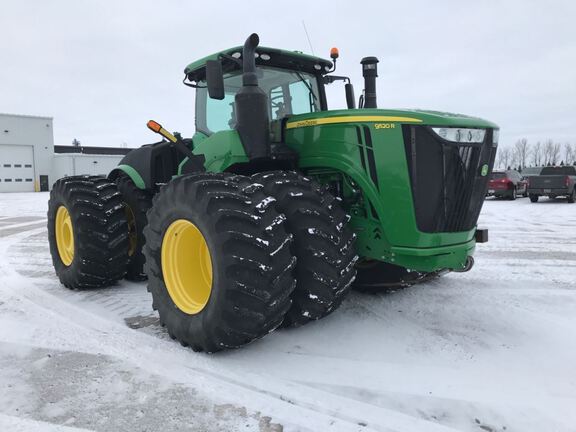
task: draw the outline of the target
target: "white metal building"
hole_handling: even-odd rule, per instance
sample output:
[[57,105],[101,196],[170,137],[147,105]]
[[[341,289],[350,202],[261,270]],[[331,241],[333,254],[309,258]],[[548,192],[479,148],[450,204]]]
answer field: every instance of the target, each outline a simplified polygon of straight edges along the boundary
[[105,175],[118,164],[129,148],[54,146],[52,118],[48,117],[6,114],[0,114],[0,192],[7,192],[48,191],[56,180],[64,176],[85,174],[98,175]]
[[41,117],[5,114],[0,114],[0,192],[13,192],[49,190],[52,167],[52,157],[54,152],[52,118],[48,117]]
[[113,168],[117,166],[124,155],[132,149],[124,148],[100,147],[85,147],[63,146],[56,145],[54,148],[54,153],[52,161],[52,173],[55,180],[66,176],[87,174],[90,175],[107,175]]

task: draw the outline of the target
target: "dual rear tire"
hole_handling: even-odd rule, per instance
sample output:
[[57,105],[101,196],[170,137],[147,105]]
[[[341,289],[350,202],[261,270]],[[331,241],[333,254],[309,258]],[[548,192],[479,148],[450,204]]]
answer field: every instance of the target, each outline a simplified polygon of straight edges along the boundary
[[109,286],[125,276],[128,259],[129,240],[123,200],[114,183],[102,177],[88,176],[75,176],[58,180],[54,185],[50,195],[48,214],[48,235],[53,265],[62,284],[71,289],[85,289]]

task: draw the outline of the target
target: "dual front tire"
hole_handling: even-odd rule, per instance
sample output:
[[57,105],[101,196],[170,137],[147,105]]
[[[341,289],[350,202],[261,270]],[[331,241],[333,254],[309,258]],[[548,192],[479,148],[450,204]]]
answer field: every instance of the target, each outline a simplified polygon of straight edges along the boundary
[[149,286],[155,308],[171,337],[198,351],[214,352],[226,348],[236,348],[264,336],[279,326],[297,326],[325,317],[340,305],[355,277],[354,265],[357,259],[354,246],[355,236],[347,226],[348,218],[335,199],[315,182],[293,172],[269,172],[247,177],[224,174],[199,174],[177,178],[164,187],[155,198],[145,231]]
[[276,210],[286,216],[286,229],[293,237],[291,248],[293,256],[298,257],[295,270],[297,283],[292,298],[294,303],[284,318],[283,326],[300,326],[312,320],[323,318],[339,307],[349,290],[356,276],[355,264],[358,259],[354,245],[356,236],[348,226],[349,216],[344,212],[336,198],[326,191],[316,182],[295,172],[289,171],[272,171],[257,174],[251,177],[254,183],[262,185],[266,195],[273,197]]

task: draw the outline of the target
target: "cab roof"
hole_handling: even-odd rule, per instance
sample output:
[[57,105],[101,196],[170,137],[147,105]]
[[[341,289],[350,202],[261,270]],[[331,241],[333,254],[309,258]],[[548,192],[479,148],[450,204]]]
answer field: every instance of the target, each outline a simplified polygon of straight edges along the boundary
[[[257,54],[256,63],[257,66],[269,66],[301,71],[316,74],[325,74],[331,70],[333,65],[332,61],[318,57],[309,55],[298,51],[291,51],[274,48],[264,47],[259,46],[256,50]],[[207,60],[214,60],[223,59],[223,67],[225,71],[231,71],[236,69],[240,69],[240,65],[230,59],[230,55],[241,60],[243,47],[238,46],[215,53],[191,63],[185,68],[184,72],[190,81],[198,81],[205,78],[205,68]],[[263,53],[269,56],[268,60],[262,60]]]

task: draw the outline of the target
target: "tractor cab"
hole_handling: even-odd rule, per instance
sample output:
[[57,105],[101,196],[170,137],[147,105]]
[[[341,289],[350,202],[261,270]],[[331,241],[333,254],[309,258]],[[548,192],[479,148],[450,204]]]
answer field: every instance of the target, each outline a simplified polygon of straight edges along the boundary
[[[268,118],[272,123],[281,121],[292,115],[318,112],[327,109],[324,87],[324,76],[334,68],[332,61],[295,52],[258,46],[255,53],[256,76],[259,86],[268,99],[267,110]],[[197,89],[196,96],[196,131],[208,137],[215,132],[234,129],[237,123],[235,104],[235,96],[242,87],[243,74],[242,61],[243,51],[242,47],[236,47],[196,61],[185,68],[185,84]],[[211,79],[214,75],[209,76],[211,66],[216,62],[220,62],[222,74],[221,78],[222,94],[215,98],[210,96]],[[218,76],[214,80],[221,80]]]
[[[324,86],[337,80],[348,81],[345,87],[348,108],[355,108],[354,92],[348,77],[328,75],[335,71],[339,51],[335,48],[331,49],[330,60],[297,52],[258,46],[257,41],[249,39],[244,47],[235,47],[198,60],[186,67],[184,84],[196,89],[196,142],[220,132],[237,130],[250,160],[266,158],[281,160],[290,159],[290,151],[284,144],[284,132],[288,119],[297,115],[311,115],[328,110]],[[245,119],[239,121],[239,115]]]

